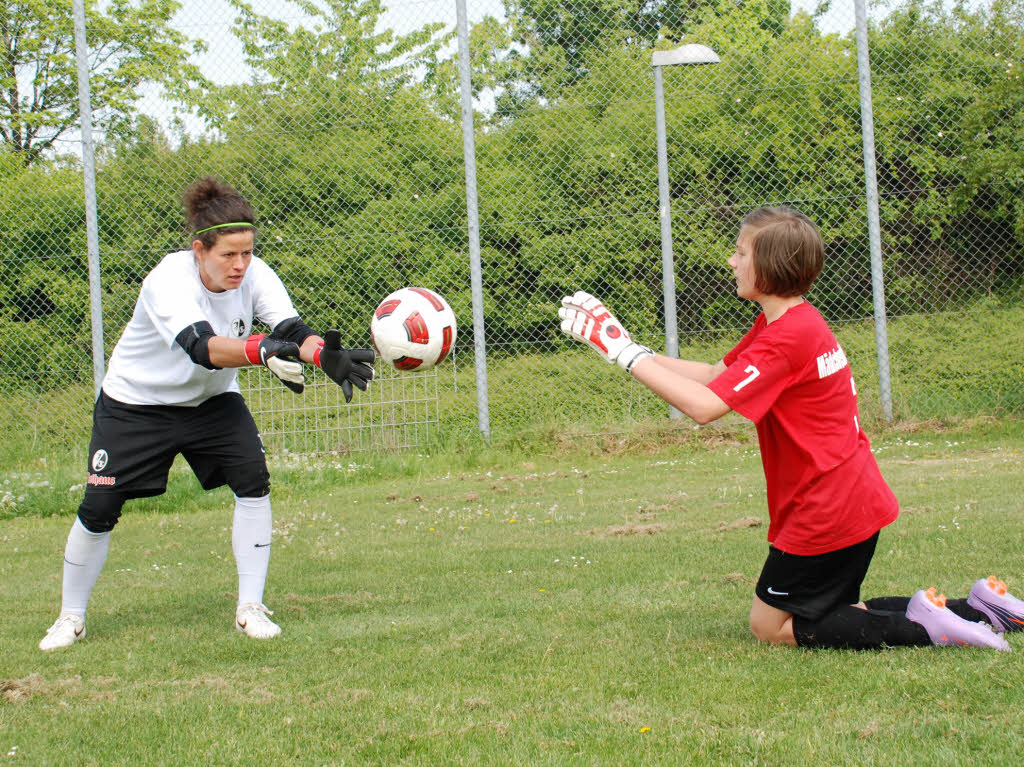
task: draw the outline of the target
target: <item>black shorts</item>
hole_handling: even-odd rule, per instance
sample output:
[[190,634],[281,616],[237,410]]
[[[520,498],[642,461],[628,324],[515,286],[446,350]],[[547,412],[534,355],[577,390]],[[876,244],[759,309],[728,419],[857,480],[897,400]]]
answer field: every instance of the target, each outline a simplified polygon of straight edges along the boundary
[[258,429],[241,395],[231,392],[215,396],[195,407],[122,404],[101,392],[94,409],[92,437],[89,444],[87,494],[116,494],[125,499],[159,495],[165,491],[170,467],[179,453],[184,456],[203,488],[207,490],[228,484],[238,496],[258,497],[269,493],[269,474]]
[[852,605],[860,602],[860,588],[874,553],[879,536],[877,532],[869,538],[857,544],[821,555],[803,556],[785,553],[771,546],[755,590],[756,596],[768,605],[812,621],[816,620],[841,605]]

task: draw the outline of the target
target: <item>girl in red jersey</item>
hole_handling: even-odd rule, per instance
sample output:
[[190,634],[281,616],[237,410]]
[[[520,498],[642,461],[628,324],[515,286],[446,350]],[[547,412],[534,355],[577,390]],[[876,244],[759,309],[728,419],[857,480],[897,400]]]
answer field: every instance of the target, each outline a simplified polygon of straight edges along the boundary
[[756,424],[767,488],[769,553],[755,590],[749,627],[759,641],[805,647],[862,649],[901,645],[970,645],[1009,650],[1002,632],[1024,629],[1024,603],[1008,594],[1004,584],[993,577],[976,582],[967,600],[947,600],[933,589],[905,597],[883,597],[860,602],[860,589],[882,528],[898,517],[898,502],[884,480],[858,418],[856,389],[845,354],[821,314],[803,296],[822,270],[825,249],[817,228],[805,215],[790,208],[758,208],[743,219],[734,254],[730,258],[739,297],[760,304],[762,311],[749,332],[719,363],[712,364],[669,358],[635,342],[598,299],[582,291],[562,300],[561,330],[597,350],[609,362],[616,362],[664,400],[702,425],[735,410]]

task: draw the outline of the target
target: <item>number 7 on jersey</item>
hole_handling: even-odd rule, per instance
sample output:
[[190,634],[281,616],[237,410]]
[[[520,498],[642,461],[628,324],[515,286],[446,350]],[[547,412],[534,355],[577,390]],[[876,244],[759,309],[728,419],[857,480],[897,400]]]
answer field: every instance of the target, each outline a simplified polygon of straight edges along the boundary
[[743,371],[750,374],[747,377],[738,383],[733,389],[733,391],[738,392],[759,376],[760,372],[754,365],[748,365]]

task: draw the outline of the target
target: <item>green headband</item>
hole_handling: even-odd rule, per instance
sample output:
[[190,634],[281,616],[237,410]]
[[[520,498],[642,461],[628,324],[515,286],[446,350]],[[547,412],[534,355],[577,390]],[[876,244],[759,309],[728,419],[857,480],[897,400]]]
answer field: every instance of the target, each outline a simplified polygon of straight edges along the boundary
[[216,229],[228,227],[239,226],[250,227],[255,228],[255,224],[248,222],[229,222],[215,225],[196,231],[194,236],[197,236],[203,233]]

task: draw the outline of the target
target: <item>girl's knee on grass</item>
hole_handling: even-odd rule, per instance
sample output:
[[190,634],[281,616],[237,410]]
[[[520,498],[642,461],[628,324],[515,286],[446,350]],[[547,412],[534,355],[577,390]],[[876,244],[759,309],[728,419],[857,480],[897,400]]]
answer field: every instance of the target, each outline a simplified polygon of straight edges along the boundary
[[770,606],[755,596],[750,615],[749,623],[751,631],[757,640],[764,643],[797,646],[793,631],[793,618],[792,614],[780,609]]

